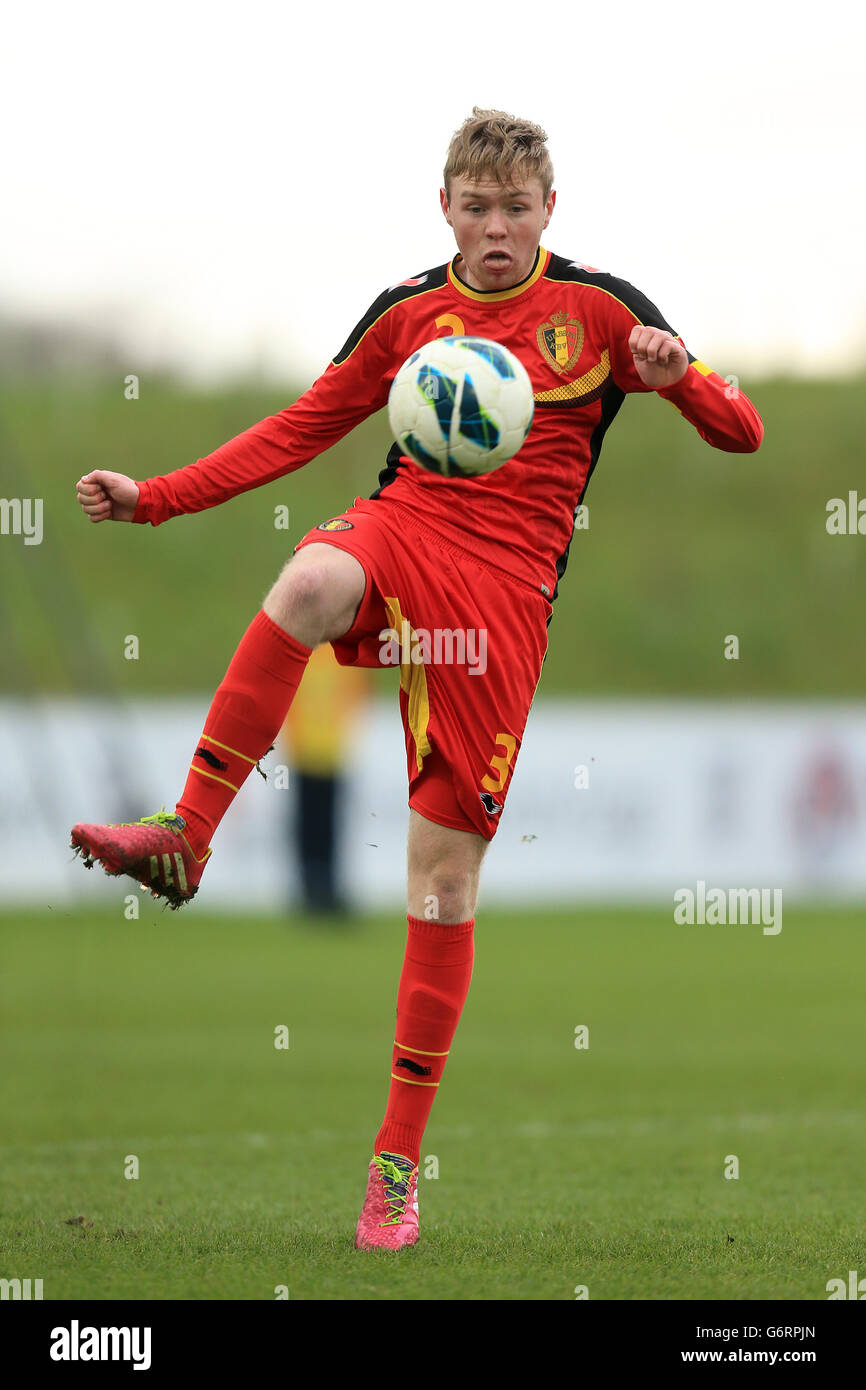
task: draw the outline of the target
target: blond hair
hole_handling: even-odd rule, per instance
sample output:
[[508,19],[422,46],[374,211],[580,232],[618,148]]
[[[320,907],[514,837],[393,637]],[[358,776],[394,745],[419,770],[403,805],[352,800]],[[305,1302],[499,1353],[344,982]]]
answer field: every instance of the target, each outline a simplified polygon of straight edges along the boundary
[[513,187],[535,176],[541,181],[545,202],[553,186],[553,167],[547,147],[547,135],[541,126],[499,110],[485,109],[474,106],[471,114],[453,135],[448,148],[443,176],[446,193],[449,199],[451,180],[460,175],[474,181],[492,177],[505,187]]

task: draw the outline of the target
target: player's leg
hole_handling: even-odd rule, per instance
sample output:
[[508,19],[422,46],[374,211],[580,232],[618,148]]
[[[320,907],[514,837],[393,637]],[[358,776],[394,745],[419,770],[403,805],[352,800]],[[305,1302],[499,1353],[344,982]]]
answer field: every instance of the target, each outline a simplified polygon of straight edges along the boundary
[[298,642],[311,648],[344,635],[352,625],[365,591],[366,575],[363,565],[354,555],[321,541],[305,546],[288,561],[263,603],[263,611],[279,628]]
[[[387,1112],[377,1138],[356,1244],[396,1250],[418,1239],[417,1182],[422,1137],[467,994],[473,963],[474,915],[481,859],[501,820],[546,646],[546,622],[551,606],[541,593],[513,584],[467,556],[457,563],[444,551],[424,570],[423,583],[413,584],[411,574],[397,593],[400,614],[412,629],[442,634],[439,661],[435,641],[428,642],[429,663],[401,667],[401,706],[406,734],[411,809],[408,941],[400,985]],[[453,642],[455,632],[465,636],[463,648]]]
[[418,1239],[417,1186],[421,1142],[470,985],[474,954],[474,916],[481,862],[489,841],[479,834],[445,827],[410,809],[408,853],[408,937],[399,985],[389,1094],[385,1116],[375,1141],[366,1196],[354,1241],[359,1248],[402,1248]]
[[416,919],[451,925],[462,923],[473,917],[478,893],[481,863],[489,842],[479,834],[443,826],[410,809],[407,858],[408,876],[408,914]]
[[287,563],[240,643],[213,700],[201,737],[197,742],[186,783],[174,814],[162,812],[129,826],[76,825],[72,831],[72,844],[89,868],[97,858],[109,874],[129,873],[176,908],[193,897],[210,853],[209,840],[251,771],[272,745],[284,721],[314,645],[342,636],[352,625],[366,589],[366,573],[361,563],[348,552],[323,543],[306,546]]
[[384,1149],[399,1152],[419,1162],[421,1140],[469,989],[474,949],[474,917],[482,859],[489,842],[481,835],[440,825],[410,809],[408,849],[408,938],[399,988],[391,1083],[386,1114],[375,1143],[375,1153]]
[[213,700],[176,812],[187,822],[186,836],[196,855],[203,853],[240,787],[260,758],[274,745],[314,647],[344,634],[351,626],[365,590],[366,574],[356,557],[323,543],[305,548],[287,563],[240,643]]

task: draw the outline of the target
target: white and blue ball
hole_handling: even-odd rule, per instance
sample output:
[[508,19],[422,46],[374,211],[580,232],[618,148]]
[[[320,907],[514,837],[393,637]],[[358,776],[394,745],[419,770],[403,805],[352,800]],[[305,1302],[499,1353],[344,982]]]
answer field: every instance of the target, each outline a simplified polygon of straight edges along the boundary
[[513,457],[525,441],[533,419],[534,409],[532,386],[526,369],[511,351],[494,341],[471,336],[452,336],[434,340],[411,354],[395,376],[388,400],[389,423],[401,450],[429,470],[447,477],[470,477],[489,473]]

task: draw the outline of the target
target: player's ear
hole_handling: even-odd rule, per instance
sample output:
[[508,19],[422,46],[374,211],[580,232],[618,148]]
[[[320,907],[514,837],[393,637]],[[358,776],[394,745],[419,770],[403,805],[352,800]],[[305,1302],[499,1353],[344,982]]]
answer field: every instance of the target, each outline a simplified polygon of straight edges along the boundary
[[547,227],[551,218],[555,206],[556,198],[556,190],[552,189],[545,205],[546,214],[543,229]]
[[445,188],[440,188],[440,205],[444,216],[449,225],[453,225],[451,219],[449,209],[448,196]]

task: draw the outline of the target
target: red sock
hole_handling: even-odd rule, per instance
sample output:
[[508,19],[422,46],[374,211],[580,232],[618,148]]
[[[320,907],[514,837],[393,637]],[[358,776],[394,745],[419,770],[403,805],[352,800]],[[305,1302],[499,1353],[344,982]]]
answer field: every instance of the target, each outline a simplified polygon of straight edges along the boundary
[[408,916],[408,940],[398,993],[396,1033],[392,1062],[392,1076],[385,1118],[375,1141],[374,1153],[397,1153],[419,1164],[421,1141],[450,1047],[468,993],[474,956],[474,918],[460,924],[441,924]]
[[216,693],[193,758],[184,791],[175,809],[187,821],[187,839],[198,859],[205,853],[215,830],[255,764],[274,744],[305,670],[312,649],[293,639],[260,610],[244,635]]

